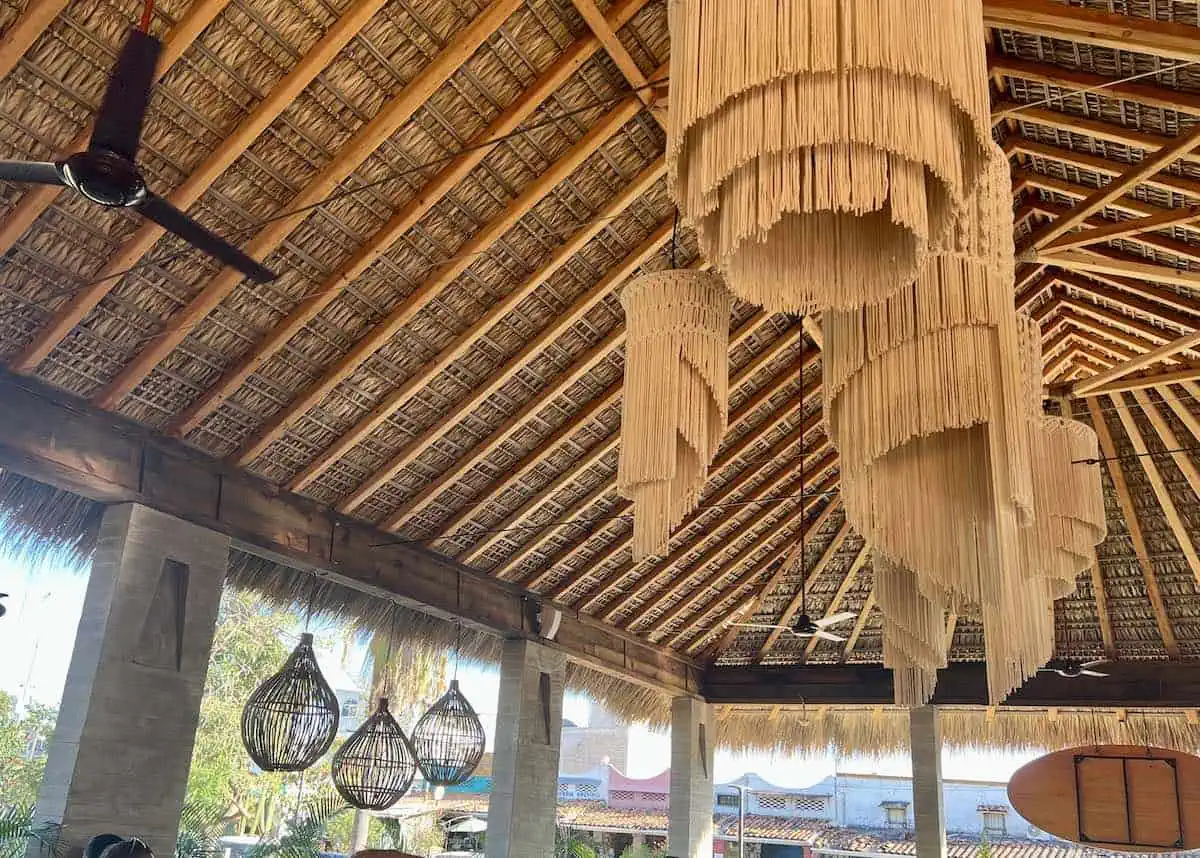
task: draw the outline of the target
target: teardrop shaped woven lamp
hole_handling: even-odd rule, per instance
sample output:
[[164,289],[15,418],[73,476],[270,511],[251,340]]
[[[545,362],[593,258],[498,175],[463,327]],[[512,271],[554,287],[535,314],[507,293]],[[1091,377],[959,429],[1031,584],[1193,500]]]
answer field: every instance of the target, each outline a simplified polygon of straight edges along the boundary
[[313,635],[304,632],[299,643],[280,670],[261,684],[249,698],[242,712],[241,729],[243,743],[252,760],[264,771],[295,772],[305,770],[317,762],[330,747],[337,733],[340,709],[336,696],[322,674],[313,651]]
[[722,272],[736,296],[771,311],[809,312],[827,307],[848,308],[882,299],[917,277],[929,245],[948,229],[953,212],[973,192],[986,163],[991,137],[983,16],[980,0],[669,0],[671,51],[667,163],[671,192],[686,221],[696,229],[702,254]]
[[621,295],[627,333],[617,491],[634,502],[633,557],[635,561],[666,547],[670,533],[695,507],[708,476],[708,469],[725,432],[728,415],[728,337],[733,298],[717,275],[690,270],[666,270],[632,279]]
[[482,724],[471,705],[462,693],[457,680],[452,680],[448,690],[421,718],[413,730],[411,740],[418,764],[427,782],[434,786],[452,786],[460,784],[470,778],[483,757],[486,740]]
[[411,788],[417,769],[416,758],[408,738],[390,713],[387,698],[381,698],[374,714],[359,727],[335,752],[331,765],[331,777],[338,792],[353,808],[378,811],[392,807]]

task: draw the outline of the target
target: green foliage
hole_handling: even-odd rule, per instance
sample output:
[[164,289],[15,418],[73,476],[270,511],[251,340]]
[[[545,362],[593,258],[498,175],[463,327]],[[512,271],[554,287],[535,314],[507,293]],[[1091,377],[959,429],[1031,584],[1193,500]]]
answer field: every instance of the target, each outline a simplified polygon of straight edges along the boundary
[[224,807],[199,803],[190,803],[185,805],[182,811],[175,853],[176,858],[205,858],[219,854],[223,851],[218,841],[224,831],[226,820],[226,813]]
[[34,820],[34,809],[32,805],[12,806],[0,806],[0,858],[21,858],[25,853],[31,840],[41,842],[43,854],[58,856],[62,853],[58,827],[50,824],[37,824]]
[[557,827],[555,838],[555,858],[597,858],[597,852],[590,840],[566,827]]
[[265,838],[248,851],[247,858],[315,858],[321,852],[329,823],[337,817],[346,813],[349,809],[340,796],[331,793],[320,795],[309,800],[300,814],[287,828],[287,832],[281,836]]
[[33,704],[19,717],[16,711],[17,699],[0,691],[0,806],[6,807],[35,805],[45,766],[45,753],[39,749],[39,744],[49,741],[57,718],[57,709]]
[[402,821],[389,817],[376,817],[371,821],[378,825],[378,838],[368,840],[369,847],[390,849],[415,855],[430,855],[443,850],[446,844],[445,832],[439,824],[434,813],[429,813],[414,817],[410,817]]
[[620,858],[662,858],[666,854],[663,850],[652,847],[646,844],[628,846],[621,854]]
[[985,832],[982,836],[977,851],[977,858],[993,858],[993,852],[991,844]]

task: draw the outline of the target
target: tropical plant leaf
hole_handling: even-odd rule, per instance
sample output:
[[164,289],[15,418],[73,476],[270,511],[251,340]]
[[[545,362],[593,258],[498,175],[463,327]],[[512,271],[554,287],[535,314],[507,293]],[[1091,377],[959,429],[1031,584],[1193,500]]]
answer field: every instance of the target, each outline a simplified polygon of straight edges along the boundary
[[30,841],[39,842],[42,853],[57,856],[65,855],[65,849],[60,838],[60,827],[51,823],[37,823],[34,819],[34,808],[30,806],[0,806],[0,858],[21,858],[26,852]]
[[284,836],[278,839],[272,838],[262,840],[248,851],[247,858],[315,858],[321,851],[321,842],[329,822],[338,815],[351,809],[336,793],[324,793],[308,800],[303,809]]
[[209,804],[197,802],[186,804],[182,810],[175,852],[176,858],[204,858],[223,852],[219,841],[224,825],[226,814],[225,809]]

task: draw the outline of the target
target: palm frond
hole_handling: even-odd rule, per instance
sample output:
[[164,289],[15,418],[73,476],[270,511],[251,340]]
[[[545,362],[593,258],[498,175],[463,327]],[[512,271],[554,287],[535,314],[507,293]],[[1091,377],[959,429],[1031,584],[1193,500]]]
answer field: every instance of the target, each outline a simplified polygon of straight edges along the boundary
[[223,851],[219,841],[224,824],[226,814],[224,809],[218,806],[202,803],[188,803],[182,810],[175,852],[176,858],[203,858],[218,854]]
[[321,852],[320,843],[329,822],[337,815],[351,809],[336,793],[323,793],[308,800],[287,833],[281,838],[265,838],[248,851],[247,858],[315,858]]
[[60,839],[60,826],[47,822],[37,823],[34,818],[34,808],[30,806],[0,806],[0,858],[21,858],[27,851],[31,841],[38,843],[42,854],[58,857],[65,854],[65,846]]

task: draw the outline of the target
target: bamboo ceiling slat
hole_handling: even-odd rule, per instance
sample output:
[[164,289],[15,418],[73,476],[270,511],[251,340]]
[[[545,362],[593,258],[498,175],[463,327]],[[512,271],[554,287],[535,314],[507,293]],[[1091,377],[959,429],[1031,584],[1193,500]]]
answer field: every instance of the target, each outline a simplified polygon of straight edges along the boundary
[[[751,478],[754,467],[743,470],[736,479],[721,486],[713,494],[708,491],[740,457],[793,415],[790,403],[776,416],[767,419],[731,444],[722,446],[710,467],[710,477],[701,495],[701,504],[721,503],[743,481]],[[789,385],[793,379],[791,373],[783,373],[730,412],[729,425],[734,429],[750,418],[771,395]],[[521,582],[538,589],[573,552],[582,546],[582,542],[567,548],[543,566],[542,570],[526,576]],[[608,560],[628,547],[631,536],[628,532],[610,542],[602,553],[589,558],[589,573],[602,570]],[[755,361],[742,369],[731,379],[730,390],[734,395],[743,385],[753,382],[762,365]],[[615,468],[587,494],[590,504],[615,490]],[[493,570],[493,574],[502,575],[508,569],[516,567],[527,553],[524,547],[515,554],[509,555],[502,564]],[[561,598],[572,585],[585,583],[586,577],[572,578],[568,576],[554,592],[553,599]],[[703,513],[698,510],[683,520],[673,537],[683,537],[692,523],[698,520]],[[571,471],[578,476],[578,468]],[[769,460],[769,456],[763,459],[764,464]]]
[[661,178],[663,166],[661,161],[656,161],[631,181],[626,191],[618,196],[596,219],[594,223],[574,235],[530,278],[501,301],[492,307],[449,346],[443,350],[418,373],[388,394],[383,401],[290,482],[293,490],[301,490],[320,476],[323,470],[367,437],[437,375],[448,368],[485,335],[489,328],[507,315],[545,283],[614,219]]
[[[302,302],[265,336],[257,346],[177,418],[170,427],[173,434],[184,435],[190,432],[307,324],[323,311],[345,287],[378,261],[383,252],[408,231],[489,155],[499,143],[489,143],[512,134],[572,75],[576,73],[601,47],[595,36],[584,36],[574,41],[527,89],[427,183],[408,203],[395,213],[385,226],[336,270],[317,293]],[[628,22],[649,0],[623,0],[611,8],[606,19],[617,30]]]
[[[484,536],[458,558],[469,564],[474,563],[504,536],[504,531],[520,526],[543,502],[576,479],[579,473],[588,470],[618,448],[620,436],[614,432],[608,439],[594,446],[586,455],[532,496],[516,510],[495,525],[497,532]],[[518,480],[541,460],[547,452],[576,430],[578,423],[592,419],[597,411],[615,407],[620,401],[621,385],[613,385],[610,389],[532,451],[506,475],[505,481]],[[612,479],[607,479],[598,483],[593,490],[571,506],[574,512],[563,512],[559,518],[572,518],[612,488]],[[763,314],[758,313],[731,335],[730,344],[731,351],[758,329],[764,321]],[[529,545],[521,550],[526,556],[537,549],[539,540],[536,536]],[[507,561],[507,568],[517,565],[521,561],[515,555]],[[741,380],[736,376],[731,382],[731,390],[736,390]],[[529,586],[537,587],[541,581],[534,580]],[[498,568],[494,573],[503,577],[503,570]]]
[[[275,120],[322,71],[382,6],[386,0],[358,0],[255,109],[228,135],[224,141],[186,180],[167,196],[170,203],[184,212],[190,209],[212,184]],[[91,285],[70,299],[12,362],[12,367],[18,372],[29,372],[46,358],[58,343],[118,284],[124,272],[136,266],[167,231],[147,220],[121,247],[95,276]],[[101,394],[98,403],[107,408],[115,407],[116,401]],[[166,73],[165,54],[159,63],[159,77]],[[201,28],[191,27],[186,31],[194,38]],[[187,46],[183,45],[171,53],[177,58]],[[89,128],[79,136],[85,139]],[[225,3],[210,4],[222,8]]]
[[[300,213],[272,221],[245,244],[245,251],[256,258],[265,258],[298,226],[311,214],[306,208],[325,198],[390,136],[396,132],[503,23],[521,4],[522,0],[492,0],[483,13],[455,38],[411,83],[339,150],[337,156],[319,172],[290,203],[289,208]],[[186,307],[167,320],[159,336],[133,359],[94,400],[100,407],[113,408],[244,279],[239,272],[225,268]]]

